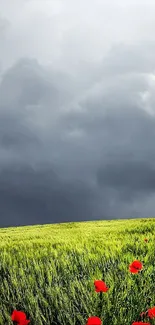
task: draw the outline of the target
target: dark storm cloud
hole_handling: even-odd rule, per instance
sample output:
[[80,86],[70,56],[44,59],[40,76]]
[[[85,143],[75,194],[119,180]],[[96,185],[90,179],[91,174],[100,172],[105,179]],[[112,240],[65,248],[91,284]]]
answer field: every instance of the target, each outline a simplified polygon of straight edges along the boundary
[[[75,220],[91,219],[102,215],[106,218],[111,215],[116,216],[119,211],[118,200],[122,204],[132,200],[136,191],[148,193],[154,191],[151,182],[151,168],[148,175],[147,162],[142,164],[140,157],[138,163],[130,158],[135,155],[139,157],[138,148],[145,158],[145,149],[149,155],[152,151],[152,142],[148,145],[154,134],[154,119],[139,107],[132,104],[137,101],[133,91],[145,90],[148,82],[142,81],[137,86],[138,76],[127,77],[122,84],[122,78],[111,84],[112,99],[103,80],[97,90],[93,89],[77,102],[68,105],[68,109],[72,105],[72,110],[65,112],[61,111],[60,101],[56,104],[57,112],[53,105],[49,108],[47,98],[51,94],[53,87],[52,83],[47,87],[43,85],[39,94],[35,92],[28,98],[23,96],[31,79],[31,89],[39,84],[39,73],[34,79],[34,71],[31,60],[22,60],[4,75],[1,85],[1,93],[3,97],[3,105],[1,111],[1,148],[5,153],[9,153],[10,161],[6,159],[1,161],[1,207],[4,215],[9,216],[8,221],[2,221],[2,225],[17,224],[23,223],[25,224]],[[35,113],[40,122],[45,115],[46,124],[42,124],[38,127],[31,123],[31,110],[26,110],[27,105],[32,105],[35,109]],[[10,102],[4,94],[10,93],[14,85],[17,85],[18,93]],[[55,123],[46,123],[49,116],[53,117]],[[46,162],[47,159],[48,163],[37,168],[38,161]],[[44,106],[44,111],[38,109],[41,101]],[[111,205],[111,199],[117,209],[114,214],[114,209]],[[128,96],[128,102],[126,105],[126,96]],[[57,92],[53,102],[57,99]],[[132,175],[135,181],[130,180]],[[124,160],[124,154],[128,159]],[[138,176],[135,179],[134,173]],[[16,83],[19,78],[19,84]],[[20,217],[22,214],[22,222]]]
[[7,218],[1,220],[1,226],[18,225],[24,224],[47,223],[72,220],[73,216],[77,220],[93,218],[90,201],[94,199],[94,192],[87,186],[84,183],[74,180],[74,182],[63,182],[55,173],[52,168],[43,168],[35,166],[35,170],[29,166],[19,165],[16,164],[15,166],[9,165],[6,167],[1,169],[0,176],[0,201],[1,211]]
[[[0,101],[1,105],[0,114],[0,145],[1,153],[0,172],[0,192],[1,194],[0,203],[2,214],[8,218],[1,219],[1,226],[17,224],[27,224],[64,221],[71,220],[75,217],[77,221],[82,218],[87,219],[93,217],[93,209],[92,205],[95,195],[94,189],[87,185],[85,181],[78,180],[75,175],[74,179],[64,180],[55,173],[55,163],[53,163],[53,159],[55,152],[59,151],[63,153],[63,141],[59,135],[63,135],[63,130],[57,130],[57,124],[54,128],[54,123],[59,115],[60,101],[57,95],[58,93],[63,100],[63,91],[59,90],[53,91],[54,87],[51,79],[53,78],[48,79],[49,74],[33,60],[23,59],[17,63],[3,75],[0,90]],[[32,107],[41,125],[32,123]],[[51,122],[48,124],[41,123],[45,114],[45,123],[51,116]],[[43,105],[43,109],[39,110],[40,105]],[[26,107],[30,107],[29,111]],[[42,77],[39,76],[42,72]],[[41,85],[39,90],[38,85]]]
[[135,192],[138,192],[137,191],[142,193],[145,192],[150,192],[155,191],[155,172],[154,163],[130,160],[125,161],[125,158],[124,160],[119,162],[119,161],[115,162],[115,161],[107,166],[104,166],[106,167],[100,169],[98,173],[98,181],[100,185],[111,187],[117,189],[121,189],[124,191],[131,192],[134,198]]
[[[30,1],[15,0],[14,5],[7,6],[6,1],[2,1],[3,16],[0,22],[0,44],[2,48],[0,55],[1,66],[0,101],[0,226],[83,220],[115,218],[149,216],[154,213],[155,185],[155,113],[154,109],[155,99],[155,42],[150,33],[154,25],[154,7],[138,7],[139,15],[135,15],[135,7],[126,4],[126,6],[115,4],[115,10],[96,0],[95,8],[91,3],[86,22],[86,13],[80,9],[83,2],[75,8],[70,0],[66,0],[64,8],[61,1],[54,2]],[[17,17],[17,5],[20,12],[20,18]],[[82,8],[86,10],[88,5],[87,1]]]

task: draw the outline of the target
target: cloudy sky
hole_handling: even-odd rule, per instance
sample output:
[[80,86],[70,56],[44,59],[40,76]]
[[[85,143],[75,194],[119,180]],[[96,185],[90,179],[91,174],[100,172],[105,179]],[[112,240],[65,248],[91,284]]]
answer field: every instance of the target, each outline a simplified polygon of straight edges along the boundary
[[86,220],[140,217],[153,217],[155,213],[155,33],[155,0],[107,0],[0,0],[0,226],[24,225]]

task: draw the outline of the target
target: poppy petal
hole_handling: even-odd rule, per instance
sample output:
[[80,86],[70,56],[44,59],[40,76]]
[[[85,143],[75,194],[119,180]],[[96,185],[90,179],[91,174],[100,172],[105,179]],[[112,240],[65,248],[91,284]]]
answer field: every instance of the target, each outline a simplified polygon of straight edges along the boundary
[[98,292],[107,292],[109,289],[104,281],[100,280],[96,280],[94,281],[95,291]]
[[14,321],[18,323],[20,324],[18,325],[26,325],[31,321],[26,319],[26,314],[24,312],[20,311],[14,310],[11,316],[12,321]]
[[140,261],[136,260],[132,262],[129,266],[129,271],[132,273],[137,273],[142,270],[143,266],[143,265]]
[[87,321],[86,325],[101,325],[102,323],[101,319],[95,316],[91,316],[93,317],[89,317]]
[[148,317],[152,319],[155,318],[155,307],[154,307],[148,310]]

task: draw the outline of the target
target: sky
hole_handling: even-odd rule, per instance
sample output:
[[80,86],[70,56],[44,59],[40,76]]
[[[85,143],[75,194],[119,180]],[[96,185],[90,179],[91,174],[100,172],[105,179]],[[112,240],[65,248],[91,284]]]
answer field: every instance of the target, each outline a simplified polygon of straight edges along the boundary
[[110,0],[0,0],[0,227],[66,222],[74,221],[154,217],[155,213],[155,69],[155,2],[148,0],[124,1]]

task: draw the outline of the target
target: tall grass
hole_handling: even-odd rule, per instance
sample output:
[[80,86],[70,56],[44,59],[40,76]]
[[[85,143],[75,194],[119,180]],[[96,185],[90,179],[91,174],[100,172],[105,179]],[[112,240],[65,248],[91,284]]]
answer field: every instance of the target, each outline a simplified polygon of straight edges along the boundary
[[[12,324],[10,317],[13,309],[24,311],[31,320],[31,325],[85,325],[88,317],[93,315],[101,318],[104,325],[130,325],[133,321],[138,319],[140,313],[155,305],[155,219],[137,219],[133,220],[99,221],[92,222],[72,223],[38,226],[21,227],[0,229],[0,325],[7,325]],[[93,283],[95,279],[103,279],[110,288],[102,297],[102,310],[98,310],[100,295],[95,292]],[[144,265],[143,271],[139,274],[131,274],[128,269],[129,263],[138,258]],[[145,237],[149,239],[148,243],[143,242]]]

